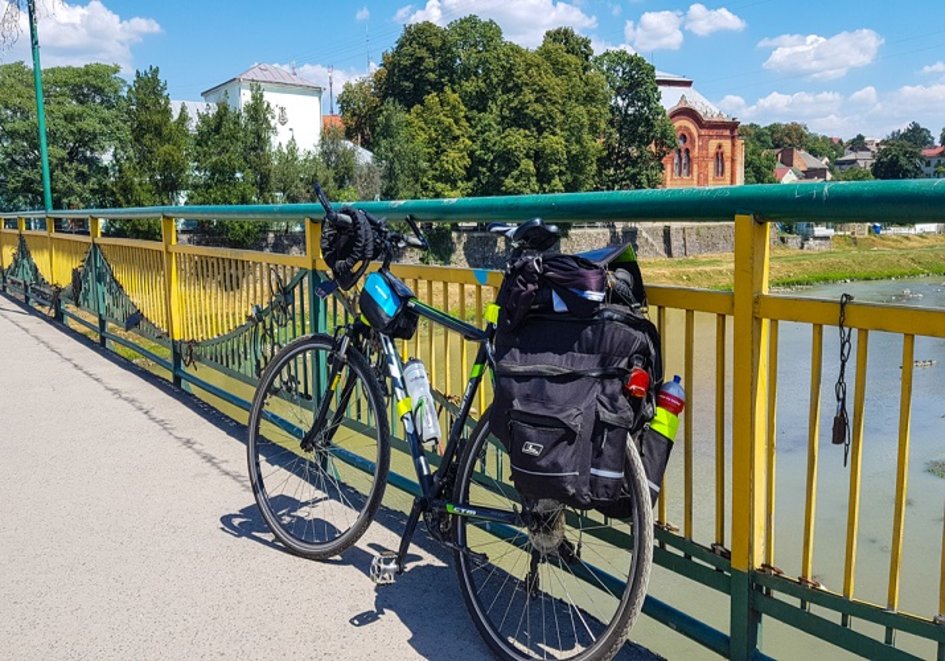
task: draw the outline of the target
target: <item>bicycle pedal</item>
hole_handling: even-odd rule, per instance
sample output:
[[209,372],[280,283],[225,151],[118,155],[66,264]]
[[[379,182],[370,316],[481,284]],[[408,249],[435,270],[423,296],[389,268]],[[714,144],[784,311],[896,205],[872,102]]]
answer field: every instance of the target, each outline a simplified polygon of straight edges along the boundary
[[382,551],[372,559],[370,571],[370,576],[373,582],[378,585],[393,584],[399,571],[398,554],[393,551]]

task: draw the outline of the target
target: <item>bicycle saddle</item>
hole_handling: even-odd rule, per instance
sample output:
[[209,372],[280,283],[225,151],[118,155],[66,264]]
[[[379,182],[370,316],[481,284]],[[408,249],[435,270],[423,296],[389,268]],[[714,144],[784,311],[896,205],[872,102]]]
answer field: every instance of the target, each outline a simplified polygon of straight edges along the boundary
[[504,235],[516,244],[530,250],[543,251],[547,250],[553,246],[560,236],[560,229],[555,225],[546,225],[541,218],[534,218],[516,226],[512,226],[502,223],[494,223],[487,226],[488,231]]

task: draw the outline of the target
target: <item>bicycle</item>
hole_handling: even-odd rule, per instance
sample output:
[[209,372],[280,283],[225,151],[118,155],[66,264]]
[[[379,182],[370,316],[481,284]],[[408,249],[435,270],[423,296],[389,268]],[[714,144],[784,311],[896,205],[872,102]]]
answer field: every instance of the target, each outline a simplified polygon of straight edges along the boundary
[[[371,576],[378,583],[391,582],[404,571],[407,552],[421,517],[431,537],[452,550],[464,602],[479,631],[494,653],[505,659],[543,658],[606,659],[618,653],[641,609],[649,577],[653,548],[652,507],[634,507],[629,521],[608,521],[548,500],[524,499],[502,475],[509,462],[503,447],[491,436],[486,411],[470,435],[465,432],[473,402],[486,372],[493,367],[491,343],[496,327],[494,318],[482,330],[411,297],[405,306],[410,312],[479,344],[470,376],[441,455],[423,448],[407,400],[403,363],[392,338],[366,324],[351,300],[341,295],[347,318],[331,333],[298,338],[277,353],[261,375],[249,418],[248,466],[255,499],[266,522],[277,539],[295,554],[319,561],[339,554],[356,542],[373,519],[384,493],[391,460],[388,409],[400,420],[421,493],[413,503],[398,550],[382,552],[372,563]],[[391,231],[381,220],[372,228],[383,258],[381,271],[388,272],[394,245],[426,246],[426,239],[412,218],[406,218],[413,236]],[[531,221],[516,228],[503,226],[491,228],[508,236],[517,252],[544,244],[558,228]],[[650,504],[649,488],[635,443],[628,442],[627,478],[634,502]],[[348,227],[352,219],[334,210],[318,188],[329,227]],[[368,259],[354,273],[355,280],[365,273]]]

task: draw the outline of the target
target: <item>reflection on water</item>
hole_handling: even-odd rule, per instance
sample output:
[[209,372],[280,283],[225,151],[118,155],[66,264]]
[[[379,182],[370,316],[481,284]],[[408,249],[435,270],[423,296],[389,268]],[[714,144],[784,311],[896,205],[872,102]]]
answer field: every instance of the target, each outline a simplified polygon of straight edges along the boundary
[[[901,571],[900,609],[927,617],[937,614],[945,496],[945,481],[927,472],[929,461],[945,459],[945,340],[917,337],[915,342],[907,501]],[[872,331],[869,336],[864,424],[860,517],[854,597],[884,605],[887,601],[898,444],[902,336]],[[777,466],[774,564],[792,578],[801,575],[811,387],[811,326],[783,322],[780,326],[777,383]],[[842,592],[850,470],[843,465],[843,448],[831,444],[831,427],[836,408],[834,385],[838,377],[840,344],[837,327],[824,327],[813,567],[816,579],[833,592]],[[714,539],[715,503],[715,363],[715,318],[709,315],[696,315],[696,357],[690,403],[693,411],[694,519],[693,538],[702,542]],[[823,285],[793,292],[800,296],[836,300],[846,291],[862,302],[945,308],[945,277]],[[654,576],[651,591],[675,605],[686,602],[685,610],[726,632],[729,627],[726,600],[662,570]],[[764,627],[764,650],[778,658],[796,658],[805,653],[844,659],[844,653],[767,620]],[[683,444],[672,459],[667,485],[671,497],[667,519],[679,525],[683,519]],[[647,628],[640,642],[673,659],[686,653],[705,654],[678,637],[661,635],[659,627]],[[669,313],[666,336],[669,374],[683,370],[683,314]],[[729,323],[727,344],[726,477],[731,476],[731,329]],[[899,633],[896,644],[925,658],[934,655],[934,647]],[[846,372],[848,412],[852,419],[857,332]],[[726,487],[726,513],[731,512],[730,488]],[[680,592],[693,596],[680,603]],[[857,629],[876,635],[874,631],[858,625]],[[725,546],[731,546],[730,534],[726,532]]]

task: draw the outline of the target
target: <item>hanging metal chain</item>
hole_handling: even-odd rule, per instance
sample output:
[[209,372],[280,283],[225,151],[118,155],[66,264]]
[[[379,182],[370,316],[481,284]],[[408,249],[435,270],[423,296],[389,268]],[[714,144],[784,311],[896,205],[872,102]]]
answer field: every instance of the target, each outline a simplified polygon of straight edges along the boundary
[[845,373],[846,365],[851,353],[851,341],[852,329],[846,327],[845,322],[846,305],[855,297],[844,292],[840,299],[839,325],[840,343],[840,363],[838,379],[835,385],[835,394],[837,402],[837,408],[833,423],[832,443],[836,445],[844,445],[844,467],[846,467],[851,443],[851,435],[846,403],[847,389],[845,379]]

